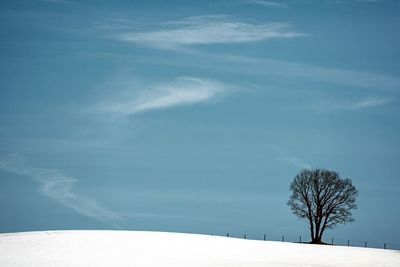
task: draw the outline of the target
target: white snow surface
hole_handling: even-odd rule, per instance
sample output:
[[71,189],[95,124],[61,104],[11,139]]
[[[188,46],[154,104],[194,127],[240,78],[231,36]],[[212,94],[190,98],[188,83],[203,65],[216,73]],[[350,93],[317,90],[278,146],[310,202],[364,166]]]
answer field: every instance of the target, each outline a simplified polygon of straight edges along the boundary
[[90,267],[115,266],[122,267],[126,266],[151,267],[161,266],[190,267],[202,266],[207,267],[234,267],[239,266],[243,267],[314,266],[359,266],[366,267],[393,266],[400,267],[400,251],[379,249],[318,245],[288,243],[268,241],[258,241],[205,235],[161,232],[119,231],[96,231],[52,231],[0,234],[0,266],[15,267],[29,266],[52,267],[64,267],[81,266]]

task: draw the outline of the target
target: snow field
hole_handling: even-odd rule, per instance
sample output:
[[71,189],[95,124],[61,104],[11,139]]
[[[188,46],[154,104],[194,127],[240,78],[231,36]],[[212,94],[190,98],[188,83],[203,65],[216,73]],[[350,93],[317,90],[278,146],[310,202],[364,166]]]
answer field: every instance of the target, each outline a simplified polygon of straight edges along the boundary
[[32,232],[5,234],[0,234],[0,266],[15,267],[35,266],[48,267],[64,267],[81,266],[90,267],[115,266],[122,267],[127,266],[150,267],[162,266],[187,267],[195,267],[199,266],[208,267],[249,267],[324,266],[328,267],[333,266],[344,267],[348,266],[377,267],[400,267],[400,251],[365,248],[287,243],[271,241],[260,241],[204,235],[176,233],[156,232],[121,231],[44,231],[42,232]]

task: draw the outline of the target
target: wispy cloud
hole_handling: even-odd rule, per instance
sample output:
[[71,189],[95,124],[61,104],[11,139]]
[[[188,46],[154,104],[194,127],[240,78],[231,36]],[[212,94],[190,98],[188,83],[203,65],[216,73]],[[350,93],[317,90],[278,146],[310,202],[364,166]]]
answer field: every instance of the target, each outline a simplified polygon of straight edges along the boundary
[[268,7],[285,8],[288,6],[284,3],[275,1],[257,0],[242,0],[238,2],[244,4],[250,4],[262,6]]
[[107,208],[93,199],[76,193],[74,189],[75,185],[78,181],[72,177],[65,174],[61,171],[56,169],[36,168],[32,168],[26,165],[23,159],[17,154],[10,154],[0,158],[0,169],[13,173],[30,177],[40,184],[40,192],[47,197],[84,216],[92,218],[116,227],[118,227],[117,222],[121,220],[122,216],[118,213]]
[[[70,0],[36,0],[36,2],[50,3],[55,4],[67,4],[74,3]],[[27,1],[35,2],[35,0],[24,0]]]
[[18,0],[15,2],[22,4],[38,4],[42,3],[47,4],[69,4],[73,3],[72,0]]
[[387,98],[368,97],[367,97],[353,104],[348,107],[350,109],[356,110],[375,107],[380,106],[389,102],[389,99]]
[[381,0],[356,0],[354,1],[361,2],[368,2],[373,3],[374,2],[378,2]]
[[219,71],[234,72],[241,75],[246,74],[268,76],[279,76],[297,78],[305,78],[310,80],[327,82],[335,84],[340,84],[355,87],[368,88],[380,90],[392,91],[398,93],[400,90],[400,80],[396,77],[378,73],[374,73],[342,68],[337,68],[308,64],[263,58],[259,58],[233,55],[224,54],[198,53],[203,59],[207,57],[207,60],[197,59],[210,69],[218,69]]
[[377,3],[381,1],[379,0],[331,0],[336,4],[343,4],[360,3]]
[[313,107],[320,111],[326,112],[333,111],[351,111],[351,110],[355,111],[364,109],[375,108],[386,104],[392,100],[389,98],[376,97],[372,97],[368,96],[354,102],[348,102],[350,101],[344,102],[344,101],[339,103],[335,102],[325,102],[319,103]]
[[115,36],[117,40],[124,41],[155,48],[168,49],[174,49],[185,46],[194,45],[217,44],[242,43],[260,41],[268,39],[285,38],[292,38],[305,35],[299,32],[293,31],[289,25],[285,23],[279,23],[273,22],[269,23],[257,24],[246,23],[233,20],[228,16],[222,15],[210,15],[206,16],[201,16],[191,17],[178,21],[164,23],[161,29],[150,31],[142,31],[124,32]]
[[223,95],[227,90],[227,86],[220,82],[213,80],[190,77],[181,77],[171,83],[166,83],[157,85],[132,96],[127,96],[125,99],[115,100],[105,103],[99,105],[99,110],[105,112],[118,113],[127,115],[151,110],[168,108],[185,105],[190,105],[209,101]]
[[307,169],[311,169],[312,168],[311,165],[305,162],[298,158],[294,157],[285,157],[281,158],[277,158],[276,160],[280,161],[284,161],[289,163],[294,166]]
[[293,153],[292,153],[283,147],[275,144],[271,144],[273,145],[268,145],[269,148],[276,153],[275,160],[278,161],[285,162],[295,167],[301,168],[304,169],[311,169],[312,165],[304,160],[296,156],[293,156]]

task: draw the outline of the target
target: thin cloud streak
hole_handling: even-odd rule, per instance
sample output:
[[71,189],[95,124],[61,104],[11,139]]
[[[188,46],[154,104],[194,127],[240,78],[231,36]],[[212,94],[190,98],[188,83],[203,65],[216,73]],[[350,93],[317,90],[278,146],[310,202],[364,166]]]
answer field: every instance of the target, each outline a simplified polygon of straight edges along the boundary
[[250,4],[262,6],[269,7],[283,8],[287,8],[287,6],[285,3],[273,1],[259,0],[241,0],[243,1],[239,1],[239,3],[246,4]]
[[153,31],[141,32],[125,32],[114,36],[118,40],[160,49],[176,49],[185,46],[195,45],[218,44],[243,43],[260,41],[268,39],[285,38],[293,38],[303,36],[303,33],[296,32],[291,30],[289,25],[285,23],[275,23],[253,24],[240,22],[229,19],[229,17],[224,15],[213,15],[209,16],[202,16],[190,17],[183,20],[166,23],[163,29]]
[[374,108],[384,105],[391,101],[392,100],[388,98],[372,97],[365,97],[355,102],[339,103],[331,103],[327,102],[321,103],[313,107],[316,109],[323,112],[336,111],[355,111],[367,109]]
[[206,68],[212,68],[219,67],[219,63],[224,65],[224,71],[234,72],[242,74],[277,76],[305,78],[317,81],[323,81],[335,84],[341,84],[350,86],[390,91],[400,93],[400,79],[391,76],[354,70],[328,67],[316,65],[276,60],[265,58],[259,58],[230,55],[225,55],[197,52],[203,58],[207,57],[216,60],[212,65],[208,64],[209,59],[204,61]]
[[286,157],[282,158],[278,158],[275,160],[287,162],[294,166],[299,167],[305,169],[311,169],[312,167],[311,165],[307,163],[302,161],[301,159],[294,157]]
[[[209,53],[202,51],[191,51],[192,61],[186,61],[180,66],[203,69],[212,70],[218,73],[226,73],[244,76],[280,77],[303,78],[309,81],[318,81],[348,86],[346,88],[370,89],[380,91],[384,91],[400,93],[400,79],[394,76],[371,72],[360,71],[355,69],[337,68],[333,67],[309,64],[264,58],[260,58],[228,54],[223,54]],[[171,62],[160,57],[146,58],[145,62],[143,58],[134,57],[140,63],[149,63],[170,66]]]
[[332,0],[330,1],[334,3],[335,4],[346,4],[346,5],[354,3],[361,3],[359,4],[368,3],[366,4],[371,3],[377,3],[381,1],[379,0]]
[[383,105],[390,101],[386,98],[368,97],[367,97],[349,106],[349,109],[358,110],[360,109],[371,108]]
[[381,1],[379,0],[355,0],[358,2],[364,2],[375,3]]
[[39,0],[37,1],[47,3],[60,4],[67,4],[74,3],[70,0]]
[[290,156],[291,154],[292,153],[288,153],[283,147],[278,146],[274,144],[275,145],[269,145],[269,147],[279,155],[281,156],[276,156],[275,159],[276,161],[280,161],[288,163],[292,165],[292,166],[299,167],[303,169],[311,169],[312,167],[312,165],[299,158],[294,156]]
[[145,91],[142,91],[139,95],[128,97],[126,99],[103,104],[100,105],[100,111],[112,113],[116,113],[128,115],[152,110],[169,108],[177,106],[190,105],[209,101],[223,95],[227,90],[227,86],[222,83],[213,80],[190,77],[180,77],[175,82],[158,85]]
[[116,223],[122,219],[121,215],[105,207],[93,199],[75,193],[74,186],[79,181],[71,177],[56,169],[36,168],[31,168],[26,165],[21,157],[16,154],[11,154],[1,158],[0,159],[0,168],[2,170],[20,175],[27,176],[39,183],[40,187],[40,192],[47,197],[84,216],[89,217],[110,225],[116,228],[119,228]]

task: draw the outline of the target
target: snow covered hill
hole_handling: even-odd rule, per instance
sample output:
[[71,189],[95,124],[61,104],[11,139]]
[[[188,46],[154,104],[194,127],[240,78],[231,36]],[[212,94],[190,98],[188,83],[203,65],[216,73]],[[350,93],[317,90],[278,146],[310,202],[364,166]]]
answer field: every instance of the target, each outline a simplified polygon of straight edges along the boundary
[[14,267],[27,266],[53,267],[80,266],[90,267],[113,266],[136,266],[140,267],[169,266],[179,267],[212,266],[226,267],[243,266],[249,267],[264,266],[360,266],[364,267],[391,266],[396,267],[400,266],[400,251],[378,249],[300,244],[265,241],[258,241],[202,235],[158,232],[112,231],[46,231],[44,232],[32,232],[5,234],[0,234],[0,266]]

